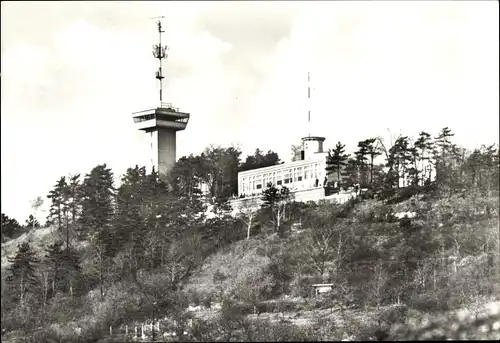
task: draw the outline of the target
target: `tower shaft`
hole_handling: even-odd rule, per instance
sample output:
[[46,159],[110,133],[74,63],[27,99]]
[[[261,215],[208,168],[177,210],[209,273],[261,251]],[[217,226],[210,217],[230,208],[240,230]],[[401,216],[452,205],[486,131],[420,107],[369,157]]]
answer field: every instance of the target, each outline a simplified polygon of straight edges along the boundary
[[151,163],[155,168],[159,174],[166,175],[176,163],[176,131],[171,129],[160,128],[156,128],[149,132],[150,148]]

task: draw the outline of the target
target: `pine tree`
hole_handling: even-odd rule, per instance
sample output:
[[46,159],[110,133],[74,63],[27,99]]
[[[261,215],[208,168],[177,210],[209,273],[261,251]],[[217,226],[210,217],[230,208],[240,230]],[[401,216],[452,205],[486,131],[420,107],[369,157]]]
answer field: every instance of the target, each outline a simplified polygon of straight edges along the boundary
[[143,222],[140,215],[140,208],[143,196],[141,192],[141,184],[146,174],[145,167],[140,168],[136,165],[135,168],[128,168],[126,173],[122,178],[120,187],[118,187],[116,195],[116,211],[113,223],[113,228],[115,240],[115,246],[119,249],[132,240],[133,231],[139,227]]
[[345,167],[342,171],[341,173],[343,182],[345,183],[346,187],[352,187],[360,181],[359,178],[359,166],[356,160],[352,158],[351,158],[347,160],[347,163]]
[[201,196],[201,191],[200,187],[203,179],[203,174],[201,168],[202,162],[200,156],[195,156],[191,154],[190,156],[180,158],[170,173],[169,178],[170,183],[172,186],[173,190],[178,197],[184,197],[188,198],[190,202],[195,202],[199,200]]
[[421,131],[417,140],[414,145],[415,148],[418,149],[418,154],[420,162],[419,170],[422,176],[422,184],[425,184],[426,178],[430,178],[430,175],[425,175],[424,167],[425,161],[431,161],[431,155],[434,148],[434,144],[431,135],[425,131]]
[[60,288],[63,277],[62,273],[61,264],[62,257],[63,251],[62,247],[64,243],[61,241],[57,241],[50,245],[46,249],[45,262],[48,268],[49,272],[49,278],[51,286],[51,296],[55,295]]
[[36,257],[36,253],[31,247],[29,243],[26,242],[18,245],[18,250],[14,258],[9,258],[8,261],[12,264],[8,267],[7,272],[6,283],[8,284],[11,291],[10,293],[13,297],[14,301],[18,302],[22,305],[29,301],[30,297],[34,297],[37,296],[39,287],[36,275],[36,269],[39,261]]
[[362,142],[362,144],[365,148],[366,152],[370,159],[370,180],[369,182],[371,186],[373,184],[374,174],[374,159],[382,154],[382,152],[378,144],[376,144],[378,139],[374,138],[370,138]]
[[69,291],[72,296],[73,294],[75,281],[79,278],[81,268],[78,254],[72,247],[63,249],[64,241],[58,241],[48,246],[46,250],[45,261],[49,271],[49,276],[51,287],[51,295],[53,296],[58,291],[62,292]]
[[[66,196],[67,200],[67,204],[66,205],[70,218],[67,219],[67,223],[71,223],[71,225],[68,229],[68,234],[71,230],[72,235],[79,231],[78,224],[78,219],[80,215],[81,211],[81,193],[80,174],[75,175],[70,175],[69,178],[70,182],[66,190],[67,190]],[[66,249],[70,248],[69,247],[69,239],[66,243]]]
[[63,250],[61,263],[60,267],[64,274],[65,287],[64,289],[70,293],[70,297],[74,295],[75,287],[75,283],[80,279],[81,271],[81,265],[79,256],[77,252],[72,246]]
[[82,185],[82,213],[80,219],[80,238],[89,238],[93,248],[100,288],[101,299],[104,299],[105,289],[105,284],[107,277],[107,267],[113,252],[112,222],[114,211],[113,201],[114,195],[114,184],[112,171],[105,164],[99,165],[92,169],[90,173],[86,175]]
[[407,136],[398,137],[394,144],[389,151],[389,157],[388,161],[389,173],[391,180],[396,181],[395,185],[398,189],[401,184],[401,178],[402,180],[402,187],[406,186],[407,173],[409,168],[411,168],[412,158],[409,145],[409,141]]
[[51,199],[51,205],[49,213],[49,217],[52,222],[56,224],[57,228],[60,232],[63,232],[64,226],[64,218],[65,196],[67,193],[67,184],[66,179],[63,175],[59,180],[54,187],[49,193],[48,198]]
[[347,165],[347,160],[351,154],[345,154],[345,145],[338,142],[335,148],[328,152],[327,161],[327,170],[326,168],[328,174],[337,172],[337,180],[340,184],[342,179],[341,178],[341,174],[343,167]]
[[417,186],[419,185],[420,175],[421,174],[418,168],[419,153],[419,149],[413,144],[414,145],[408,148],[408,153],[410,164],[407,170],[409,181],[409,185],[412,186]]
[[114,251],[119,250],[126,252],[126,257],[129,262],[127,270],[122,271],[128,273],[135,281],[137,278],[137,273],[139,269],[143,267],[144,255],[144,239],[147,233],[146,230],[147,225],[146,219],[143,215],[146,207],[145,198],[146,193],[144,188],[146,177],[146,167],[139,168],[136,164],[135,168],[128,168],[126,173],[122,178],[120,187],[117,189],[116,202],[116,213],[113,222]]
[[358,149],[355,153],[355,159],[357,163],[358,167],[358,183],[365,185],[367,180],[366,173],[366,161],[368,160],[367,156],[369,155],[368,147],[366,141],[361,141],[359,142],[358,143]]
[[451,192],[452,170],[456,165],[457,151],[457,147],[452,143],[451,139],[454,135],[447,126],[440,131],[439,135],[435,139],[436,148],[434,152],[434,158],[436,162],[436,182],[441,189],[445,191]]
[[2,238],[2,242],[3,242],[5,238],[13,238],[17,232],[21,229],[21,225],[14,219],[9,217],[3,213],[1,213],[1,222]]
[[95,167],[85,178],[82,185],[82,199],[81,203],[82,207],[82,212],[80,220],[81,224],[81,234],[85,237],[96,239],[104,238],[109,231],[114,209],[113,207],[114,187],[113,174],[110,169],[104,164]]

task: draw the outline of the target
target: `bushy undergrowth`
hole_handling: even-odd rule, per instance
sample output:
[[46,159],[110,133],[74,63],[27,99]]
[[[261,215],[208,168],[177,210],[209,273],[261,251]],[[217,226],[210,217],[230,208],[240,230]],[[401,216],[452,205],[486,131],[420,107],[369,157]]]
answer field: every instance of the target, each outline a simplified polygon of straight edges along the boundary
[[[300,232],[283,239],[276,236],[258,237],[234,243],[207,257],[181,289],[173,287],[169,272],[160,268],[141,273],[137,281],[115,281],[106,287],[104,301],[96,288],[81,297],[57,296],[49,300],[42,317],[28,308],[11,312],[2,322],[2,328],[17,330],[37,316],[47,323],[42,330],[30,331],[38,341],[90,341],[107,336],[110,325],[114,327],[143,321],[151,317],[154,308],[157,316],[166,316],[181,321],[189,304],[211,307],[216,302],[223,304],[220,313],[213,319],[196,320],[189,338],[196,341],[257,340],[336,340],[354,336],[357,340],[414,337],[416,329],[402,328],[415,313],[438,314],[466,306],[482,295],[492,295],[498,280],[495,270],[495,242],[498,229],[498,197],[455,196],[424,200],[418,195],[397,203],[389,204],[374,200],[348,204],[342,209],[324,204],[313,208],[320,213],[336,212],[341,217],[332,224],[333,231],[325,231],[325,235],[342,233],[341,250],[322,251],[321,240],[328,236],[310,236],[317,227],[306,227]],[[291,313],[318,312],[340,307],[347,310],[369,311],[374,308],[382,309],[366,318],[347,316],[342,323],[329,319],[320,323],[319,319],[302,327],[287,322],[253,321],[247,315],[269,313]],[[334,283],[334,290],[328,296],[312,297],[312,284],[321,283],[326,279]],[[401,212],[416,212],[415,218],[396,219],[395,214]],[[323,276],[313,266],[325,256],[325,271]],[[328,243],[335,248],[335,240]]]
[[[267,297],[273,287],[273,281],[268,272],[268,268],[271,262],[271,258],[257,254],[256,252],[262,242],[258,240],[252,240],[248,241],[242,241],[233,245],[230,250],[217,253],[207,259],[197,276],[192,278],[190,283],[186,287],[186,291],[191,294],[191,298],[197,305],[213,301],[221,301],[226,298],[233,299],[240,301],[251,301],[253,297]],[[210,301],[205,300],[209,298]]]

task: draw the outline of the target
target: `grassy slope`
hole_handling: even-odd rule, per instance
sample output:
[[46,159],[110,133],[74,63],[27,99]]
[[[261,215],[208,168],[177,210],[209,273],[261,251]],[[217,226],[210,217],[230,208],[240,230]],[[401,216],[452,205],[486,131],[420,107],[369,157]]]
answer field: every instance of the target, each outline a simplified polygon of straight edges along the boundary
[[[185,286],[186,290],[210,295],[222,293],[228,295],[238,293],[245,284],[248,277],[252,275],[252,271],[265,269],[270,262],[269,259],[256,254],[257,249],[266,249],[275,238],[268,237],[266,238],[254,238],[248,241],[241,241],[234,244],[228,249],[216,253],[207,259]],[[329,318],[341,327],[347,316],[351,320],[367,325],[372,324],[379,315],[374,309],[358,310],[349,310],[342,316],[337,309],[316,310],[298,309],[297,311],[285,313],[284,318],[289,320],[296,325],[307,324],[319,318]],[[31,231],[11,241],[2,244],[2,270],[8,265],[7,257],[13,257],[17,249],[17,245],[28,240],[42,256],[45,246],[59,237],[51,228],[43,228]],[[439,322],[444,323],[444,318],[453,317],[454,313],[428,314],[413,311],[406,322],[418,328],[427,326],[429,322]],[[415,202],[410,200],[392,206],[392,212],[407,211],[425,212],[429,210],[424,202]],[[368,201],[358,205],[356,209],[356,217],[366,216],[374,207],[388,206],[376,201]],[[474,306],[480,307],[486,304],[500,308],[499,298],[480,299]],[[278,319],[277,314],[263,313],[258,316],[263,319]],[[222,273],[226,278],[221,281],[216,281],[213,276],[217,273]],[[200,312],[213,315],[216,311],[201,310]],[[465,313],[469,309],[462,309],[461,313]],[[496,209],[494,215],[498,215],[498,209]],[[432,204],[431,209],[437,205]],[[387,306],[381,311],[387,310]],[[299,302],[303,300],[295,299]]]
[[[242,283],[250,268],[264,268],[268,262],[265,258],[255,258],[255,250],[268,244],[270,239],[254,239],[247,242],[238,242],[224,252],[219,252],[207,260],[186,286],[186,290],[194,290],[205,293],[217,292],[217,289],[222,289],[225,294],[229,295],[233,291],[237,290],[236,284]],[[408,311],[405,325],[414,332],[421,330],[426,331],[423,335],[436,334],[452,327],[450,323],[467,325],[476,315],[480,316],[490,314],[497,316],[497,331],[491,331],[471,328],[468,338],[483,339],[490,339],[497,338],[500,334],[500,295],[489,297],[482,297],[475,303],[458,310],[434,313],[430,314],[414,310]],[[303,308],[281,314],[277,313],[262,313],[258,315],[249,315],[248,319],[253,319],[277,321],[283,319],[297,326],[309,325],[319,319],[334,323],[336,328],[345,328],[336,333],[338,341],[344,337],[344,331],[347,336],[357,335],[357,329],[365,327],[376,326],[381,314],[395,310],[397,305],[381,307],[378,311],[374,308],[360,309],[347,309],[344,313],[338,308],[311,310]],[[194,311],[195,317],[206,319],[214,316],[217,312],[202,305]],[[221,270],[229,277],[222,282],[214,282],[213,275]],[[390,332],[395,333],[404,330],[402,324],[390,328]],[[304,303],[305,299],[296,298],[292,299],[298,303]],[[438,325],[436,329],[430,329],[434,324]]]
[[[228,296],[238,289],[237,285],[243,283],[251,268],[264,269],[270,261],[266,258],[255,256],[256,249],[268,246],[271,238],[255,238],[248,241],[238,242],[224,251],[219,251],[205,261],[186,286],[186,290],[195,290],[203,294],[221,292]],[[406,322],[413,330],[422,329],[433,323],[444,326],[449,326],[447,320],[458,318],[456,322],[467,321],[471,314],[491,312],[480,308],[494,307],[493,313],[498,315],[500,307],[500,295],[486,298],[477,299],[476,303],[465,307],[460,310],[429,314],[417,311],[411,311]],[[338,309],[331,309],[310,311],[304,309],[283,314],[283,318],[297,325],[306,325],[319,318],[332,320],[339,326],[344,325],[345,316],[365,326],[374,325],[382,312],[390,310],[391,306],[386,306],[378,311],[374,309],[356,310],[349,310],[341,316]],[[431,203],[413,198],[391,206],[375,200],[366,201],[357,205],[354,216],[358,219],[369,216],[371,212],[384,208],[383,212],[390,213],[404,212],[408,211],[423,215],[429,219],[439,221],[443,220],[438,213],[438,207],[448,206],[441,201]],[[484,263],[484,255],[465,256],[459,263],[464,271]],[[479,221],[475,224],[494,233],[498,230],[498,209],[494,208],[491,213],[495,220]],[[453,203],[456,207],[455,215],[469,205],[467,199],[456,198]],[[496,337],[500,334],[500,329],[495,332],[479,332],[479,336],[474,338],[488,338],[492,335]],[[258,317],[262,319],[278,320],[278,314],[266,313],[261,313]],[[482,203],[498,203],[498,198],[492,199],[483,199],[478,202],[479,214],[482,210]],[[214,281],[214,275],[222,271],[227,278],[221,282]],[[210,314],[214,311],[203,308],[197,312],[200,317]],[[257,317],[255,314],[248,317]]]
[[9,265],[8,258],[11,258],[15,256],[18,246],[19,245],[25,242],[29,242],[38,253],[40,258],[44,255],[44,251],[47,245],[52,243],[57,239],[58,235],[51,226],[47,228],[32,229],[28,232],[27,232],[16,238],[8,241],[1,244],[1,265],[2,271]]

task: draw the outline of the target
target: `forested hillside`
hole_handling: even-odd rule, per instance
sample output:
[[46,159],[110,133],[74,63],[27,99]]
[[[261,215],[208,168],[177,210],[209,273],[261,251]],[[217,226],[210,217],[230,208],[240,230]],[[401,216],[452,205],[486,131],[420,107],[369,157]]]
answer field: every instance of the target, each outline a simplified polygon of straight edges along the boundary
[[[62,176],[46,196],[52,207],[46,225],[41,226],[36,219],[41,197],[32,203],[33,213],[24,226],[2,213],[2,341],[15,342],[164,341],[259,341],[368,339],[377,340],[448,338],[498,338],[500,334],[500,296],[499,153],[498,144],[470,151],[454,145],[452,132],[446,127],[434,138],[424,131],[417,138],[398,137],[391,143],[373,137],[360,142],[352,159],[340,142],[329,153],[327,170],[339,179],[336,189],[358,184],[369,190],[345,204],[295,202],[285,189],[278,191],[271,183],[263,192],[263,207],[232,217],[229,199],[237,192],[237,172],[282,163],[276,153],[257,151],[242,162],[238,148],[208,147],[202,154],[182,157],[167,178],[138,166],[128,169],[118,185],[114,183],[113,170],[100,164],[84,175]],[[311,284],[333,283],[332,292],[315,296]],[[434,165],[435,178],[430,178],[421,167],[427,161]],[[135,328],[150,323],[142,338],[135,338]],[[201,184],[205,184],[207,194],[202,194]],[[208,205],[214,214],[207,218]]]

